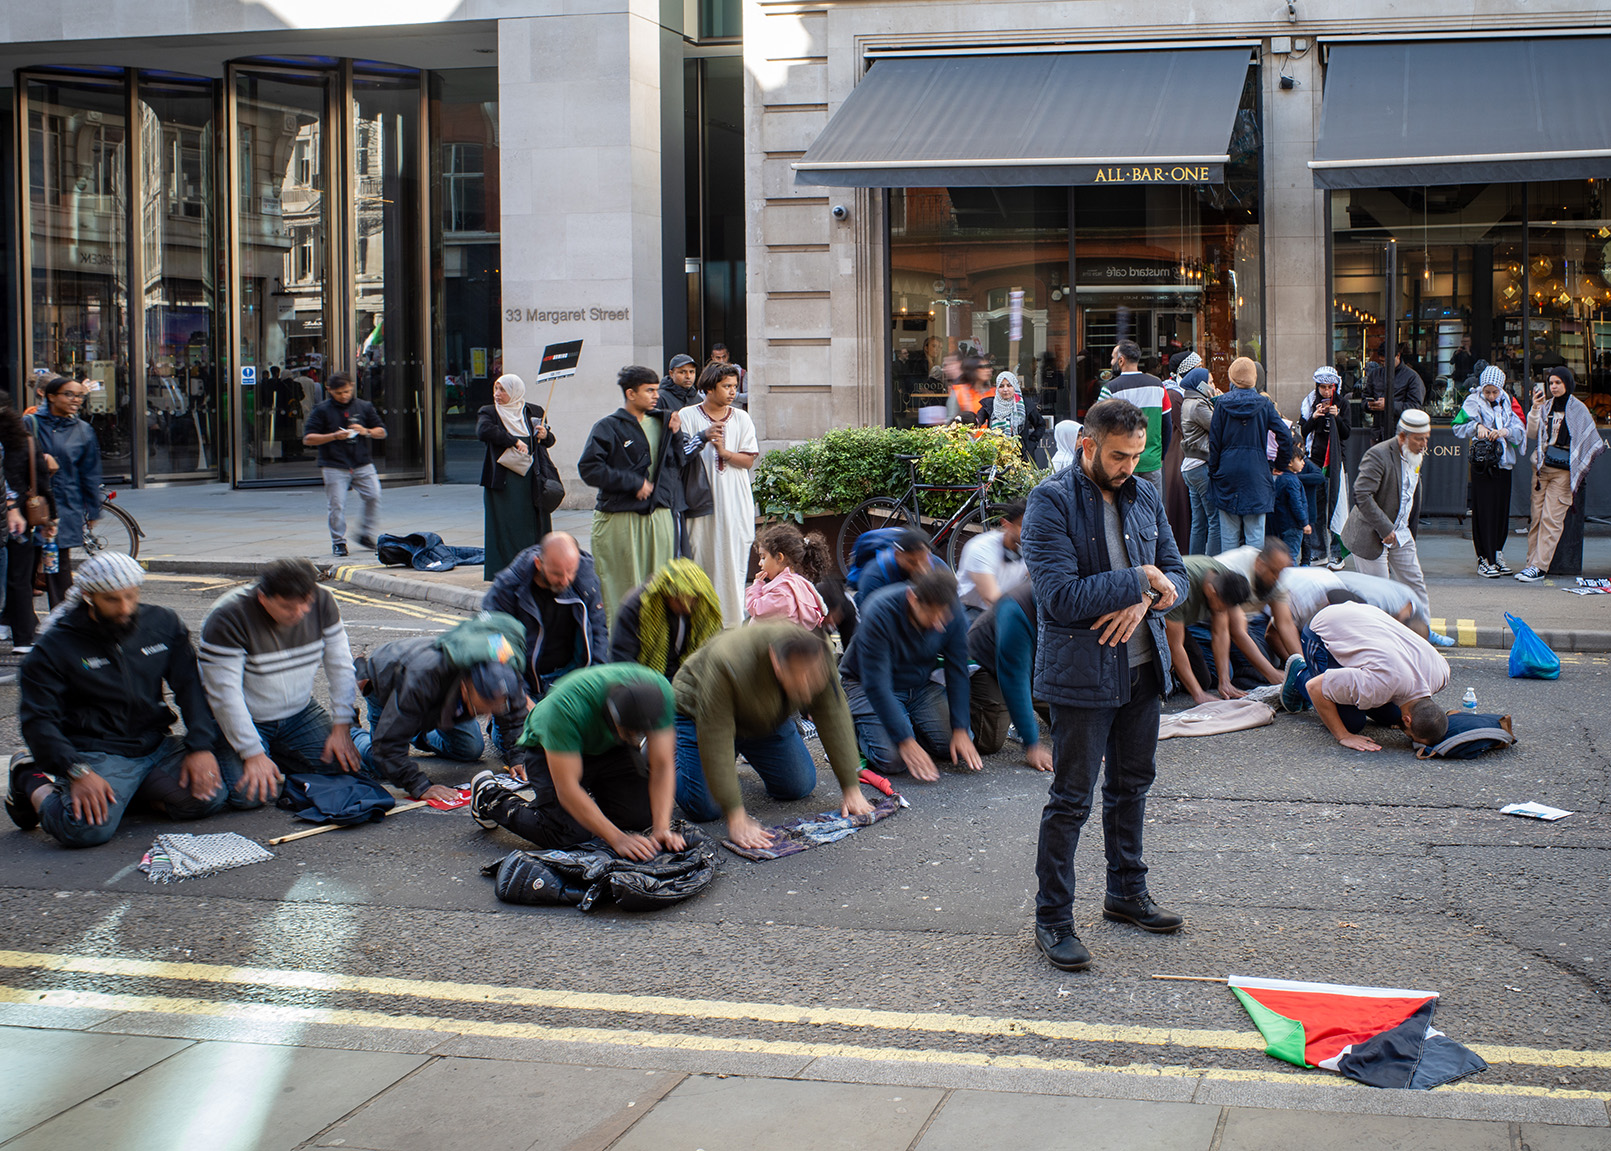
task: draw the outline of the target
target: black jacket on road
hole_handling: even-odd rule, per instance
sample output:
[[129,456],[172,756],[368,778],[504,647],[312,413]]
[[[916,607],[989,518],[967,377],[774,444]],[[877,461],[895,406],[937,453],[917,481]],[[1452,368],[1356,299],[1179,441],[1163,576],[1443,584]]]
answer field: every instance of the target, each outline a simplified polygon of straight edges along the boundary
[[[356,673],[366,699],[373,698],[381,707],[380,717],[371,725],[372,755],[375,769],[383,778],[405,790],[416,799],[433,784],[429,776],[412,762],[408,753],[415,736],[431,730],[451,727],[463,720],[460,686],[466,674],[452,663],[433,635],[383,644],[356,661]],[[496,719],[508,763],[523,754],[515,749],[527,712],[524,699],[511,700],[511,709]]]
[[[595,423],[577,464],[582,481],[598,491],[594,510],[607,513],[633,512],[645,516],[660,508],[678,509],[682,491],[680,464],[684,456],[686,436],[681,431],[670,432],[665,423],[669,413],[662,408],[651,411],[643,418],[660,420],[663,428],[659,458],[652,459],[643,426],[624,407]],[[648,498],[640,499],[637,494],[644,481],[654,476],[656,485]]]
[[133,631],[120,641],[113,641],[89,615],[88,605],[81,603],[42,635],[21,664],[19,716],[23,738],[41,770],[64,775],[80,752],[100,752],[133,758],[151,753],[169,733],[176,716],[164,699],[164,682],[171,688],[185,722],[184,743],[189,750],[218,751],[224,746],[203,689],[188,629],[178,615],[166,607],[147,604],[138,608]]

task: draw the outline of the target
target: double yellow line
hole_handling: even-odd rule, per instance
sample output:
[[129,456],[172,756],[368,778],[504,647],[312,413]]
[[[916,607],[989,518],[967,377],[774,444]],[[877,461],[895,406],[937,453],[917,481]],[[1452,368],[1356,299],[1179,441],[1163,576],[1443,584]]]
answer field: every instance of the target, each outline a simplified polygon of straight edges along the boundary
[[[339,973],[157,961],[115,957],[0,951],[0,968],[296,991],[319,991],[466,1005],[499,1005],[701,1020],[847,1028],[876,1032],[974,1037],[1022,1037],[1075,1042],[1168,1048],[1261,1051],[1265,1043],[1256,1032],[1177,1028],[1156,1028],[943,1013],[909,1012],[622,994],[606,994],[351,975]],[[1151,1064],[1123,1067],[1033,1056],[672,1033],[645,1030],[510,1023],[436,1015],[232,1002],[214,999],[0,986],[0,1002],[55,1007],[216,1017],[291,1025],[337,1025],[631,1047],[775,1054],[812,1058],[839,1057],[931,1064],[1117,1072],[1126,1074],[1341,1085],[1337,1077],[1266,1071],[1209,1070]],[[1551,1068],[1611,1069],[1611,1051],[1546,1050],[1514,1046],[1472,1046],[1487,1062]],[[1611,1101],[1611,1093],[1498,1085],[1461,1084],[1449,1089],[1493,1095],[1531,1095]]]

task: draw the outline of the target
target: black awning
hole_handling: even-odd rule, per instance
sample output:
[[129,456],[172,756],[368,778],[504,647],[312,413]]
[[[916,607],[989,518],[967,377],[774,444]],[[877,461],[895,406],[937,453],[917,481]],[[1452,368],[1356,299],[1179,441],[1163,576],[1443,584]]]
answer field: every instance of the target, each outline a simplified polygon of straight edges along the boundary
[[1220,184],[1250,60],[1247,48],[890,58],[876,61],[794,169],[798,184],[840,187],[991,186],[1145,183]]
[[1604,72],[1611,37],[1568,39],[1464,40],[1333,45],[1326,71],[1320,133],[1311,167],[1317,187],[1359,188],[1611,177],[1611,103],[1597,90],[1595,78]]

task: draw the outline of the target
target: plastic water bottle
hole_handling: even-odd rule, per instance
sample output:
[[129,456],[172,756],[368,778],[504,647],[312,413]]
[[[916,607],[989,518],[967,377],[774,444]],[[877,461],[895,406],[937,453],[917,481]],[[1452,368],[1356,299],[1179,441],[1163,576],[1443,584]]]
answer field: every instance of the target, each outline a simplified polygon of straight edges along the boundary
[[1469,686],[1462,699],[1462,705],[1465,710],[1470,711],[1475,711],[1477,707],[1477,696],[1474,688]]
[[59,549],[55,539],[51,538],[46,540],[43,546],[43,571],[47,574],[57,574],[59,570]]

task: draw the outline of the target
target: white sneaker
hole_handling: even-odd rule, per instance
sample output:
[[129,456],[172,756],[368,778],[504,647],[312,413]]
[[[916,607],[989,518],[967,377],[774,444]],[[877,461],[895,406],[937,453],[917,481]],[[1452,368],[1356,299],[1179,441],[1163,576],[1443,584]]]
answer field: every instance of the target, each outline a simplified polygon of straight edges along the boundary
[[1530,583],[1534,582],[1538,582],[1544,579],[1544,573],[1535,567],[1528,567],[1513,576],[1517,581]]

